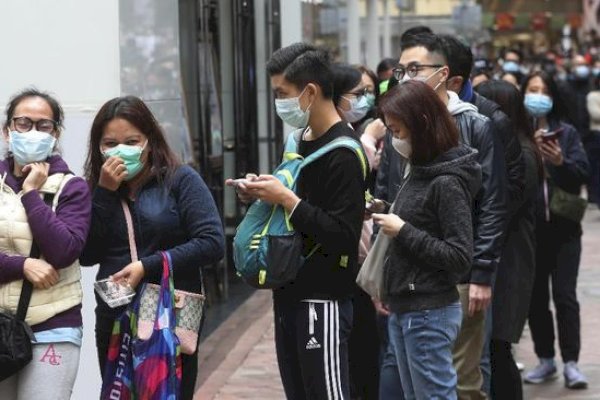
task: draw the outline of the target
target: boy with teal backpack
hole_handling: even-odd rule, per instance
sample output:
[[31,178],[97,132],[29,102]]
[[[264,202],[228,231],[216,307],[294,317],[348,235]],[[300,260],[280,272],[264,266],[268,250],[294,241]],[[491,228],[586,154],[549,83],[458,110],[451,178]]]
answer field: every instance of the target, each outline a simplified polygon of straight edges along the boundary
[[[306,256],[302,254],[303,243],[301,234],[295,230],[290,220],[290,214],[283,206],[256,200],[249,208],[244,218],[238,227],[233,243],[233,257],[237,272],[249,285],[262,289],[277,289],[294,280],[298,272],[308,258],[320,248],[318,242]],[[355,139],[347,137],[338,137],[304,158],[299,153],[299,145],[304,130],[300,129],[289,135],[285,148],[282,162],[273,173],[283,184],[287,188],[295,192],[298,178],[302,169],[334,149],[345,148],[355,152],[361,163],[363,171],[363,179],[367,177],[368,162],[361,146]],[[283,264],[280,260],[287,260]]]
[[[235,185],[240,199],[248,201],[254,200],[280,206],[269,210],[284,213],[277,220],[290,225],[291,238],[289,242],[299,241],[301,245],[297,257],[293,251],[286,255],[272,255],[262,281],[269,286],[271,266],[280,263],[285,267],[299,265],[295,278],[282,286],[273,288],[275,323],[275,337],[279,367],[286,397],[292,399],[311,399],[349,398],[347,342],[352,324],[352,296],[357,269],[358,245],[364,215],[365,167],[362,150],[351,128],[339,118],[333,102],[332,76],[328,54],[308,44],[296,43],[275,52],[266,67],[276,96],[275,104],[277,113],[286,124],[302,129],[288,139],[286,157],[302,157],[299,170],[284,172],[282,167],[275,171],[278,175],[263,175],[241,182],[228,181],[229,185]],[[243,230],[257,235],[255,245],[259,244],[263,232],[242,224],[238,229],[238,235]],[[246,251],[236,255],[236,261],[241,262],[250,253]],[[255,285],[260,287],[260,272]],[[251,205],[249,212],[260,209]]]

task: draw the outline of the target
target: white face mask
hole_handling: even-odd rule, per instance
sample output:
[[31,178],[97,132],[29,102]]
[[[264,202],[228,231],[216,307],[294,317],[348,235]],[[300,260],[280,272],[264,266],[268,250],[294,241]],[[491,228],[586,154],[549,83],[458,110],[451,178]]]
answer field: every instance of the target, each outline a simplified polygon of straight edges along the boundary
[[[429,82],[427,81],[444,68],[445,67],[441,67],[434,71],[433,73],[426,77],[421,77],[417,76],[413,78],[409,78],[407,74],[406,73],[401,82],[405,82],[406,81],[412,79],[426,83]],[[440,81],[433,89],[435,92],[440,87],[443,82],[444,81]]]
[[402,139],[394,137],[392,137],[392,145],[395,150],[403,157],[409,160],[412,153],[412,147],[410,142],[409,139]]

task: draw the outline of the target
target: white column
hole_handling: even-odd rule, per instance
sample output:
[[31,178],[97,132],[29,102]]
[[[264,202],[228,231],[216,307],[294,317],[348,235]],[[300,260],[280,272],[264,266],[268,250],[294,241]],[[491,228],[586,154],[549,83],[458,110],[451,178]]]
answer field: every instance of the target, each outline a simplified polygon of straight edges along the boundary
[[383,34],[382,32],[383,40],[382,57],[389,57],[393,56],[392,51],[391,30],[390,26],[389,7],[389,0],[382,0],[383,4]]
[[379,38],[378,4],[378,0],[367,0],[367,28],[365,35],[367,39],[366,44],[366,57],[365,64],[369,67],[375,69],[381,58]]
[[280,1],[281,23],[281,46],[284,47],[296,42],[300,42],[303,41],[302,28],[303,19],[302,12],[302,1]]
[[360,56],[361,50],[360,20],[359,0],[347,0],[347,12],[348,18],[346,26],[347,30],[348,62],[352,64],[357,64],[361,62]]
[[[235,152],[227,149],[235,147],[235,129],[233,120],[234,110],[234,74],[233,23],[233,11],[231,2],[227,1],[223,1],[219,3],[219,32],[220,38],[219,42],[220,46],[221,104],[223,141],[225,149],[223,156],[223,177],[233,177],[236,173],[236,165]],[[237,211],[236,197],[232,188],[226,186],[224,197],[224,214],[225,218],[230,218],[235,216]]]

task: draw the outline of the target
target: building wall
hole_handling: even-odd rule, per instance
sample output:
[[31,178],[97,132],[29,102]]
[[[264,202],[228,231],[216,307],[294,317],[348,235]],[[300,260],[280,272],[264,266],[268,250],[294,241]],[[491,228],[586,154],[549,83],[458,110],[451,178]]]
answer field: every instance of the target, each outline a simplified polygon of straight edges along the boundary
[[[87,141],[93,117],[100,106],[107,100],[120,94],[119,39],[119,0],[86,1],[70,0],[39,1],[35,0],[1,0],[0,13],[3,17],[0,26],[0,36],[3,40],[0,64],[0,103],[3,112],[10,96],[26,87],[33,86],[52,93],[59,99],[65,110],[65,128],[60,140],[64,158],[75,173],[81,174],[85,156],[87,152]],[[97,364],[94,334],[94,306],[93,283],[95,277],[96,268],[86,268],[82,270],[84,332],[79,371],[72,399],[95,397],[100,387],[100,377]],[[0,119],[4,119],[4,111]]]

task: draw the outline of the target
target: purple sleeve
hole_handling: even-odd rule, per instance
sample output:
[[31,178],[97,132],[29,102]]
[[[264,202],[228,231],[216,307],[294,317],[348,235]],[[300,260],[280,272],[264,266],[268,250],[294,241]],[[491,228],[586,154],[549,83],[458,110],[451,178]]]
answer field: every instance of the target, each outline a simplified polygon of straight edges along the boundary
[[34,189],[22,196],[22,202],[27,214],[30,228],[34,237],[37,242],[46,261],[57,269],[64,268],[70,265],[80,256],[86,241],[89,229],[91,216],[91,198],[88,186],[84,180],[76,177],[71,179],[65,186],[61,192],[55,214]]
[[23,272],[23,268],[26,257],[22,256],[13,256],[5,254],[0,252],[0,283],[6,283],[25,278],[24,277]]

